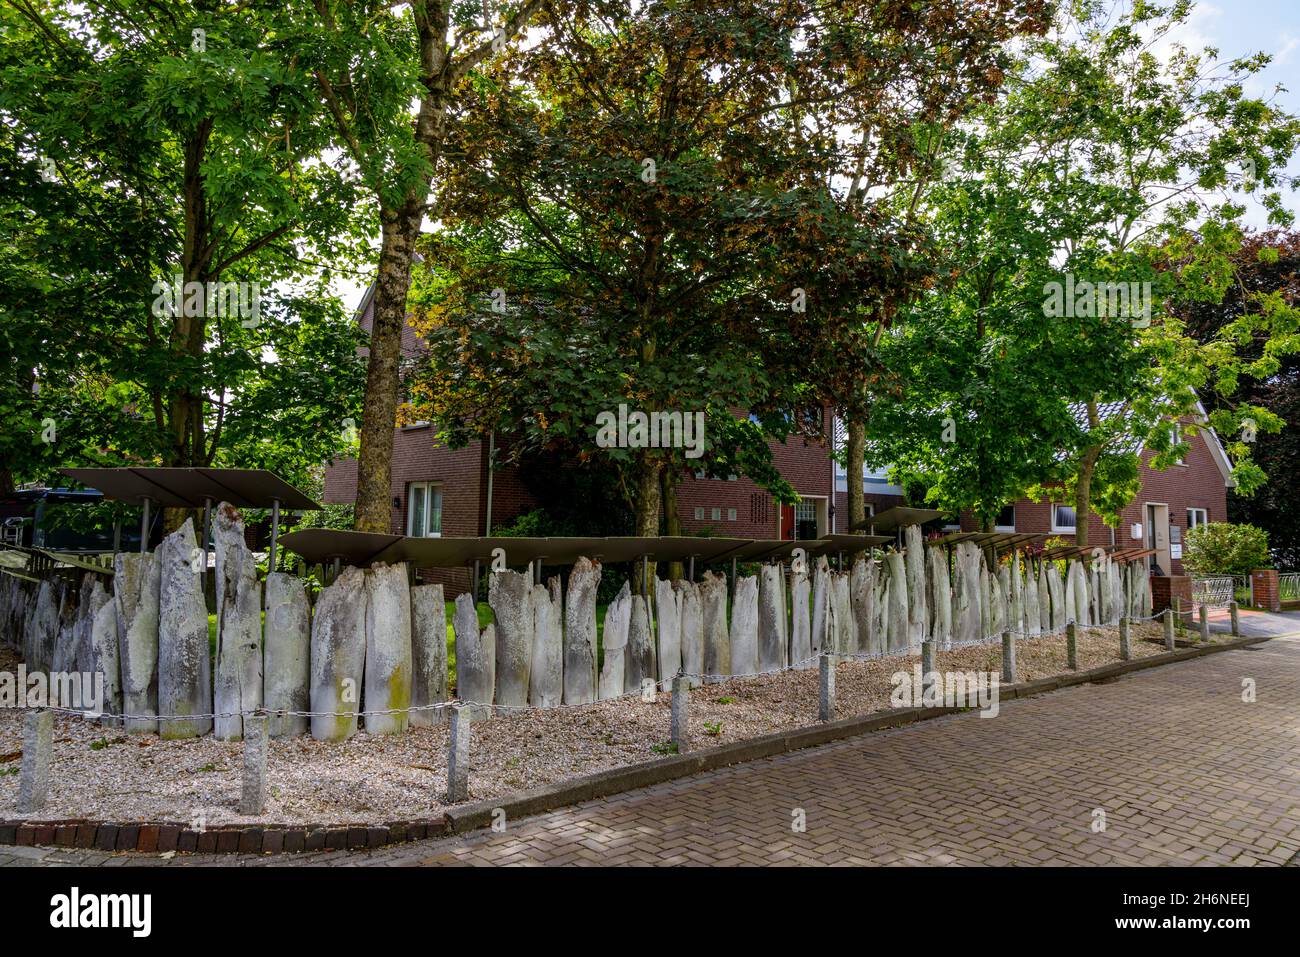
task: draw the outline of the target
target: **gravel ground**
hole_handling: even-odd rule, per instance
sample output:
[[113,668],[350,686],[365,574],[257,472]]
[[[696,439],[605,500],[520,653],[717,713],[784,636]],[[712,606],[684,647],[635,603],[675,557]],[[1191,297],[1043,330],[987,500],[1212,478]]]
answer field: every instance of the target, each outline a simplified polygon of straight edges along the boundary
[[[378,738],[361,733],[346,743],[322,743],[308,738],[272,741],[268,763],[269,798],[266,814],[256,818],[237,815],[243,746],[208,738],[166,742],[152,736],[131,736],[72,717],[56,717],[51,793],[45,809],[29,817],[182,822],[222,823],[357,823],[441,816],[446,786],[446,729],[422,728]],[[473,726],[472,799],[485,799],[593,772],[651,760],[667,752],[671,695],[662,692],[653,704],[633,697],[581,707],[505,714]],[[817,722],[818,677],[815,669],[710,684],[691,693],[690,741],[699,749]],[[889,709],[892,673],[910,670],[919,657],[841,662],[836,678],[839,717]],[[0,710],[0,817],[16,818],[22,712]],[[1019,680],[1033,680],[1067,671],[1064,636],[1022,640],[1017,647]],[[936,665],[939,671],[1001,671],[1000,644],[940,652]],[[1088,669],[1118,660],[1117,629],[1083,629],[1078,641],[1079,668]],[[1133,626],[1133,655],[1144,658],[1164,651],[1159,623]],[[11,650],[0,648],[0,671],[14,671],[18,662]]]

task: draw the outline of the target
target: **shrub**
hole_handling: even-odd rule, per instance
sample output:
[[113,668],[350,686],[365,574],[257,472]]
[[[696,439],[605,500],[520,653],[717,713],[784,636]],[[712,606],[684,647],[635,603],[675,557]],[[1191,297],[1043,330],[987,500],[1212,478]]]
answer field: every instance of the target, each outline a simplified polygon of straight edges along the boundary
[[1183,565],[1189,574],[1195,576],[1247,576],[1252,569],[1268,567],[1270,560],[1267,532],[1250,524],[1208,523],[1189,530],[1183,552]]

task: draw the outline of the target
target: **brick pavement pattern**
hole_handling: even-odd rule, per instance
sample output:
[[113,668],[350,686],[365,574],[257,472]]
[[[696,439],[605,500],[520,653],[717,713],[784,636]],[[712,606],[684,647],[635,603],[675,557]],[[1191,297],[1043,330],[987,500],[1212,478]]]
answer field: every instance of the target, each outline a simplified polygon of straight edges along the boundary
[[[262,857],[177,855],[167,864],[270,865],[816,865],[849,864],[1026,865],[1286,865],[1300,862],[1300,636],[1141,672],[1120,679],[1006,703],[996,719],[965,713],[716,771],[509,823],[505,829],[376,850]],[[126,866],[160,863],[155,855],[91,855],[66,849],[0,848],[0,864],[87,863]],[[1254,679],[1257,701],[1243,702],[1244,678]],[[798,808],[806,818],[806,831],[793,829]]]

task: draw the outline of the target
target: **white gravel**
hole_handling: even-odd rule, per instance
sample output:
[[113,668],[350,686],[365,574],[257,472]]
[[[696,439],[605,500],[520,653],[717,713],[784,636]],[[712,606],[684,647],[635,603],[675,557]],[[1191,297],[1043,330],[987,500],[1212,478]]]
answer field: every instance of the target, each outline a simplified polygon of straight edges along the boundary
[[[256,818],[237,814],[243,746],[209,737],[167,742],[152,736],[124,736],[119,730],[92,725],[79,717],[57,717],[50,799],[34,819],[79,818],[119,821],[202,822],[204,827],[227,823],[355,823],[440,817],[446,806],[446,730],[428,727],[383,737],[361,733],[346,743],[325,743],[306,738],[272,741],[268,761],[269,796],[266,813]],[[606,769],[649,761],[667,752],[670,695],[662,692],[653,704],[632,697],[583,707],[510,713],[474,725],[471,799],[479,800]],[[818,678],[816,669],[711,684],[691,692],[691,746],[702,748],[817,722]],[[915,657],[843,662],[836,671],[839,717],[888,709],[892,673],[911,670]],[[16,808],[22,712],[0,711],[0,817],[19,818]],[[1065,638],[1022,639],[1017,648],[1020,681],[1050,676],[1066,671]],[[1079,668],[1088,669],[1119,659],[1116,629],[1087,629],[1079,632]],[[1001,671],[999,644],[938,653],[937,669]],[[1134,626],[1132,646],[1135,658],[1162,653],[1164,644],[1141,639],[1162,637],[1159,624]],[[0,648],[0,670],[14,670],[17,662],[10,650]]]

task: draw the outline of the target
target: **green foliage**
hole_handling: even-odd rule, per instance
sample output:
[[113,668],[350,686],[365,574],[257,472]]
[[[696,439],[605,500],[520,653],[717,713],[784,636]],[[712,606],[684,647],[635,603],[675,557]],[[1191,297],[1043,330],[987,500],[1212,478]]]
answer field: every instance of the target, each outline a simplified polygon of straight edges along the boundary
[[[949,281],[914,304],[881,348],[886,365],[909,382],[906,392],[882,400],[869,419],[868,462],[893,465],[895,482],[924,489],[926,502],[947,511],[969,509],[987,523],[1003,505],[1025,494],[1077,495],[1113,523],[1138,490],[1138,457],[1148,448],[1152,467],[1166,468],[1187,452],[1187,442],[1172,442],[1171,423],[1182,422],[1184,437],[1200,428],[1197,395],[1232,395],[1246,369],[1277,368],[1278,357],[1300,349],[1294,314],[1280,305],[1250,309],[1199,343],[1166,304],[1175,300],[1218,303],[1236,280],[1243,208],[1223,195],[1253,193],[1277,223],[1290,219],[1279,193],[1292,182],[1284,169],[1300,138],[1297,118],[1245,92],[1267,58],[1243,56],[1210,70],[1217,53],[1176,48],[1168,60],[1157,59],[1150,46],[1185,23],[1191,4],[1178,2],[1168,6],[1077,3],[1051,34],[1026,41],[1000,95],[947,137],[943,158],[949,173],[928,194],[923,214],[952,268]],[[1143,309],[1102,313],[1090,296],[1065,304],[1062,293],[1067,275],[1077,282],[1151,284]],[[1210,419],[1221,434],[1233,434],[1255,406],[1227,403]],[[1263,479],[1244,446],[1234,450],[1238,488],[1248,493]],[[1240,349],[1252,337],[1267,342],[1257,360]],[[1258,415],[1259,432],[1275,431],[1281,419]]]
[[[353,262],[369,230],[346,168],[322,161],[329,128],[310,73],[283,41],[292,28],[286,9],[259,4],[198,9],[189,3],[75,4],[0,5],[0,161],[11,174],[0,179],[0,364],[0,412],[7,424],[0,441],[0,484],[48,479],[59,466],[95,464],[264,465],[296,481],[339,447],[340,420],[356,413],[361,383],[352,319],[325,290],[334,265]],[[211,300],[203,315],[187,316],[160,305],[156,282],[170,287],[178,275],[184,281],[258,284],[259,314],[218,313]],[[41,441],[42,421],[54,425],[54,441]]]
[[350,504],[325,504],[321,510],[304,512],[301,518],[295,526],[295,530],[300,529],[314,528],[344,530],[352,530],[354,522],[354,507]]
[[1210,522],[1192,529],[1187,533],[1182,561],[1189,574],[1196,576],[1245,576],[1253,569],[1269,567],[1270,557],[1267,532],[1253,525]]

